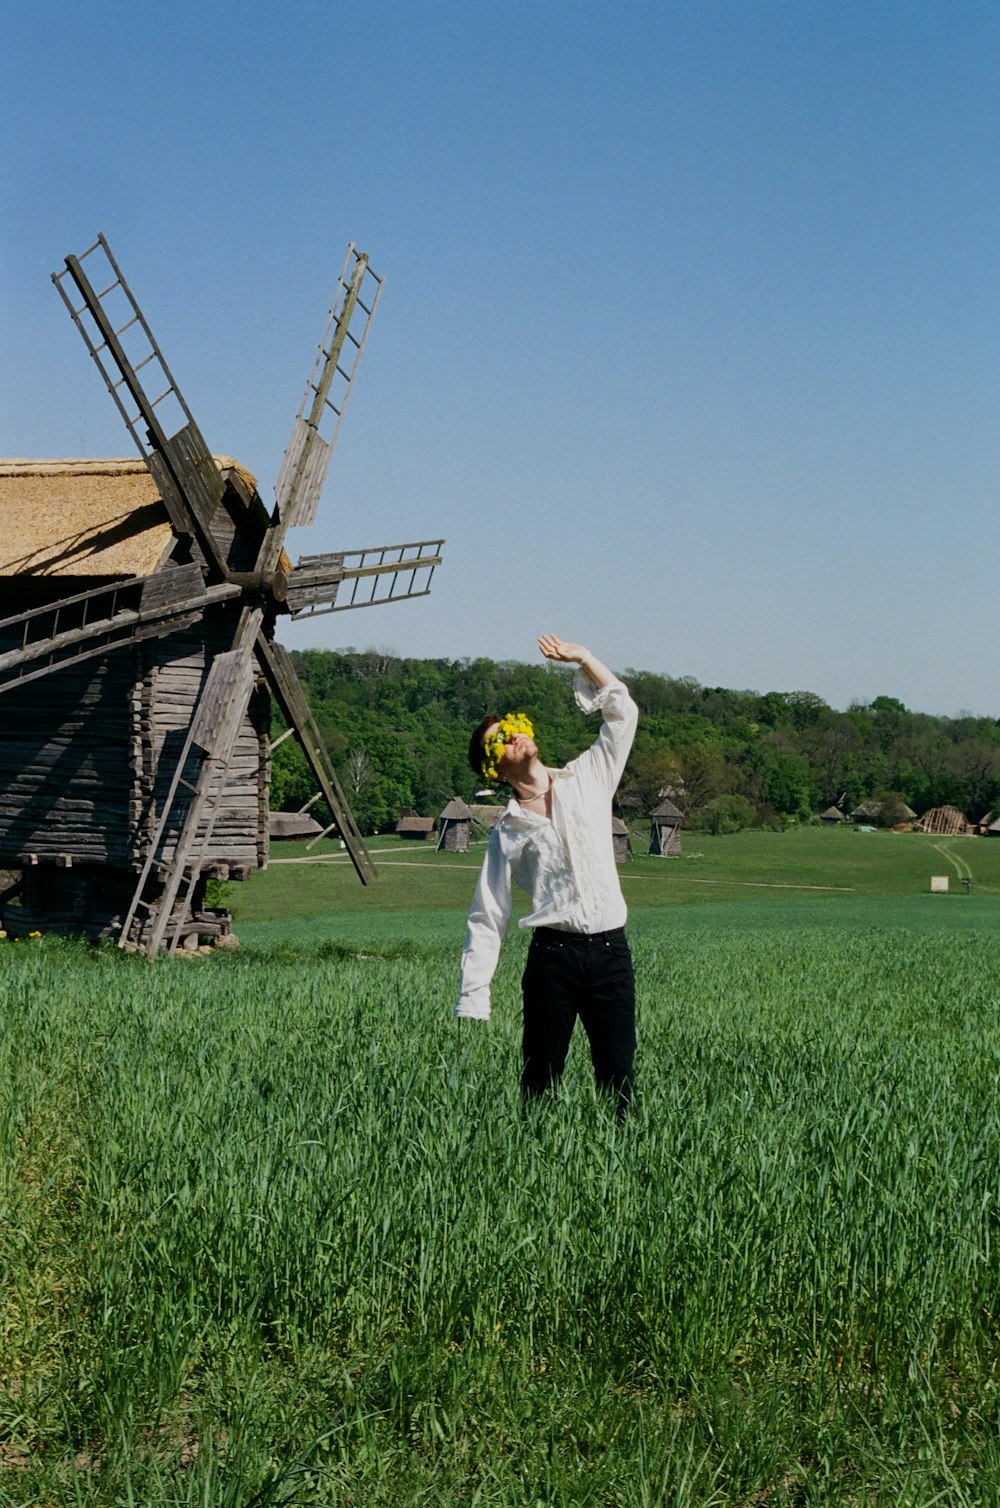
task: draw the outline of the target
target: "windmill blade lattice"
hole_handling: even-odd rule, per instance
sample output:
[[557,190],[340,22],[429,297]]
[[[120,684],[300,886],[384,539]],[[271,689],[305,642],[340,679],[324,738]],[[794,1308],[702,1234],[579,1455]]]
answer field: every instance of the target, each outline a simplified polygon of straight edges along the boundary
[[[217,466],[103,235],[80,257],[68,256],[65,271],[51,275],[140,453],[152,471],[176,533],[193,536],[217,580],[228,575],[211,527],[226,488]],[[148,368],[155,381],[156,397],[149,396],[139,375]],[[171,436],[164,427],[179,418],[184,422]],[[83,302],[77,305],[68,290],[73,285]],[[91,282],[90,271],[99,276],[100,289]],[[96,267],[84,269],[84,261],[95,260]]]
[[326,476],[332,451],[338,437],[363,349],[385,281],[370,269],[367,254],[357,252],[351,243],[293,429],[275,488],[282,529],[312,523]]
[[[353,551],[302,557],[297,563],[286,593],[286,605],[295,620],[366,606],[374,606],[428,595],[435,568],[441,564],[443,539],[397,545],[379,546]],[[345,582],[351,588],[341,596],[340,589]]]

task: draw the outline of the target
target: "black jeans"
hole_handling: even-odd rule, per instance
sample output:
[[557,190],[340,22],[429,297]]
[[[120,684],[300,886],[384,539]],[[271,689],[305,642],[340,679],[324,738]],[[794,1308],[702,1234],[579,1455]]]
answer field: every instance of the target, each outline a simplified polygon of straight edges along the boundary
[[523,1003],[522,1092],[526,1101],[557,1085],[565,1064],[574,1024],[578,1015],[588,1036],[597,1086],[615,1095],[617,1114],[623,1117],[631,1100],[636,1039],[634,973],[624,929],[590,935],[539,927],[533,932],[522,982]]

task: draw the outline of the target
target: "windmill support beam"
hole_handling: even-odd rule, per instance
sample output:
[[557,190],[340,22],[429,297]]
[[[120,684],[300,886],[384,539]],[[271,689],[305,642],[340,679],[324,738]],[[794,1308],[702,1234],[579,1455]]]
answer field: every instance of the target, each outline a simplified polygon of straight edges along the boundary
[[354,819],[311,712],[287,651],[278,642],[268,641],[262,634],[257,643],[257,657],[270,687],[288,723],[292,727],[316,778],[323,796],[344,841],[359,878],[365,885],[377,876],[374,862]]
[[241,588],[245,598],[264,596],[270,599],[272,603],[280,608],[286,602],[289,578],[282,570],[241,572],[230,570],[228,580]]

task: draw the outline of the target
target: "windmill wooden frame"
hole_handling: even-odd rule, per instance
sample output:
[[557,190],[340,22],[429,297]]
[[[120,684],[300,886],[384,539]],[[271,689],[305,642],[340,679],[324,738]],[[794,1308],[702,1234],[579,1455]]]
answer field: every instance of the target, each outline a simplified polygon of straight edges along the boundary
[[[65,563],[79,542],[2,563],[6,601],[18,609],[0,622],[0,866],[15,870],[15,882],[0,894],[0,921],[8,931],[81,931],[150,953],[230,933],[229,913],[204,906],[207,878],[243,878],[266,863],[271,706],[276,704],[303,751],[361,882],[376,874],[288,654],[273,636],[279,615],[299,617],[427,595],[443,547],[441,539],[307,556],[294,568],[284,549],[289,528],[312,521],[384,281],[350,245],[269,509],[248,472],[209,450],[103,235],[93,245],[52,277],[139,451],[140,463],[92,463],[101,475],[148,474],[143,498],[87,543],[92,573],[74,576]],[[5,487],[46,471],[40,463],[0,463],[0,509]],[[114,558],[111,537],[139,538],[141,565]]]

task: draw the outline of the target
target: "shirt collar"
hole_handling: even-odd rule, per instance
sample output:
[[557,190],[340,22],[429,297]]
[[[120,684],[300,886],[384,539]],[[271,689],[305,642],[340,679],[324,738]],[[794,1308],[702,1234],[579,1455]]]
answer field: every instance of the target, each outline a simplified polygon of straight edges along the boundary
[[[538,813],[527,811],[520,805],[515,796],[511,796],[503,812],[501,817],[533,824],[540,821],[547,822],[547,818]],[[569,773],[565,768],[553,769],[545,768],[553,783],[567,777]]]

